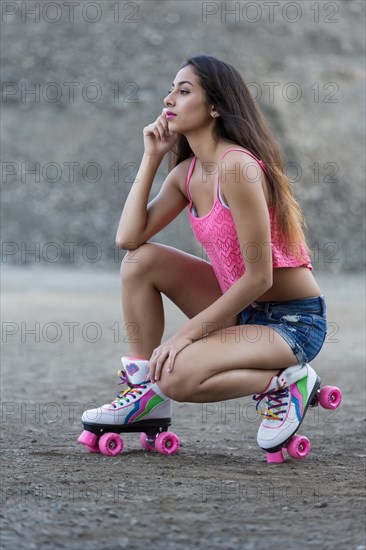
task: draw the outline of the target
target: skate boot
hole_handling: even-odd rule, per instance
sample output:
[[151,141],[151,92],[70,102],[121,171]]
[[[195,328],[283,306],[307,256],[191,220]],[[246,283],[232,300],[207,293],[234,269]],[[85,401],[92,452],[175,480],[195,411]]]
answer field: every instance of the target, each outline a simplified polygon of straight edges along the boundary
[[287,368],[278,376],[273,377],[265,390],[260,394],[254,395],[253,399],[257,401],[257,410],[261,401],[266,397],[266,408],[264,412],[258,411],[265,416],[258,430],[257,439],[258,445],[269,453],[279,452],[296,432],[301,424],[308,408],[316,397],[320,384],[320,379],[309,364],[304,363]]
[[[156,383],[150,383],[148,361],[122,357],[122,368],[118,373],[121,380],[120,384],[126,384],[128,388],[118,394],[112,402],[97,408],[85,411],[82,416],[82,421],[84,425],[84,430],[78,441],[86,446],[90,452],[100,452],[114,456],[122,450],[123,444],[122,440],[117,434],[124,432],[143,432],[140,439],[144,449],[150,451],[157,450],[165,454],[172,454],[178,450],[179,440],[175,435],[166,431],[171,422],[172,404],[171,400],[162,393]],[[169,437],[159,437],[164,435]]]

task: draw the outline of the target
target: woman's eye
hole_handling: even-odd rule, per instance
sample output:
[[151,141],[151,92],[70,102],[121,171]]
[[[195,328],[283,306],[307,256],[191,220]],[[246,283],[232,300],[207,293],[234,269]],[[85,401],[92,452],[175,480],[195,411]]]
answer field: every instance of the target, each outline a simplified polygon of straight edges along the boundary
[[[190,92],[185,90],[180,90],[180,92],[185,94]],[[169,90],[168,93],[169,96],[171,94],[173,90]]]

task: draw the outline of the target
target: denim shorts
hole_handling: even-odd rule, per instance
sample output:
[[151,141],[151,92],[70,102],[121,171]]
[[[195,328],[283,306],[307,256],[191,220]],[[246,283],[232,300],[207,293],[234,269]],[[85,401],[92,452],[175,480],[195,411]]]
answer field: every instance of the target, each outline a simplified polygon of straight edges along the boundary
[[324,343],[327,332],[326,311],[326,305],[324,296],[323,294],[317,297],[286,301],[260,302],[254,302],[240,312],[237,325],[248,325],[252,324],[269,326],[275,331],[280,334],[289,345],[296,357],[299,363],[308,362],[312,361],[320,351]]

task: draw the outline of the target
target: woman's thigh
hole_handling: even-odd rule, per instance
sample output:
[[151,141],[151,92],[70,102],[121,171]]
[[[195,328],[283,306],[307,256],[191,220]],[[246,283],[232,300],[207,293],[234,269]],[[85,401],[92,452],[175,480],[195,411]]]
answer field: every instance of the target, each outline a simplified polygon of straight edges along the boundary
[[197,388],[211,378],[219,374],[240,369],[264,369],[279,370],[295,364],[312,360],[319,352],[323,344],[326,332],[326,305],[323,295],[312,298],[280,302],[252,303],[239,316],[237,325],[202,338],[182,350],[176,357],[173,372],[168,374],[163,367],[161,382],[163,391],[177,400],[189,400],[189,394],[195,394],[197,399]]
[[[156,289],[164,294],[190,319],[208,307],[223,294],[210,263],[197,257],[169,246],[155,243],[145,243],[137,249],[126,254],[121,266],[122,284],[131,284],[141,285],[143,280],[153,285]],[[226,321],[225,326],[231,326],[236,324],[238,318],[234,317]]]
[[[167,372],[165,364],[163,367],[159,386],[164,393],[178,401],[192,401],[191,396],[199,391],[200,386],[213,377],[229,371],[246,370],[281,370],[287,367],[297,364],[296,358],[288,344],[279,334],[269,327],[258,325],[237,325],[216,332],[197,340],[182,350],[175,358],[173,372]],[[235,394],[235,386],[229,390],[231,394]],[[234,396],[223,396],[219,399],[228,399]],[[240,392],[236,397],[240,396]]]

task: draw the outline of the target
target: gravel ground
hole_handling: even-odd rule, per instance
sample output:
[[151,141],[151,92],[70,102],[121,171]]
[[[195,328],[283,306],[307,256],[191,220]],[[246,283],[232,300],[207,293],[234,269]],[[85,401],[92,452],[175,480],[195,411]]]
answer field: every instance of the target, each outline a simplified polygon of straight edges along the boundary
[[[211,404],[175,404],[172,429],[182,439],[179,454],[169,457],[145,452],[140,447],[138,434],[126,434],[124,452],[115,458],[89,453],[76,442],[82,428],[80,418],[83,409],[98,403],[110,401],[115,393],[120,356],[128,353],[128,337],[124,331],[120,305],[118,275],[74,271],[7,268],[3,270],[2,409],[2,526],[1,549],[55,549],[82,550],[155,547],[164,549],[209,548],[265,550],[284,546],[289,549],[365,549],[364,516],[364,431],[365,425],[364,394],[364,285],[361,276],[317,278],[327,299],[329,331],[322,353],[312,362],[325,384],[337,384],[343,391],[343,403],[335,413],[316,408],[309,411],[300,432],[312,439],[312,451],[304,462],[291,459],[280,465],[267,465],[263,452],[256,445],[257,418],[250,398]],[[185,317],[166,300],[166,335],[172,334]]]

